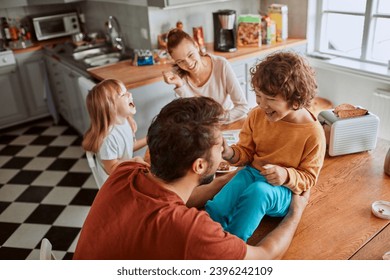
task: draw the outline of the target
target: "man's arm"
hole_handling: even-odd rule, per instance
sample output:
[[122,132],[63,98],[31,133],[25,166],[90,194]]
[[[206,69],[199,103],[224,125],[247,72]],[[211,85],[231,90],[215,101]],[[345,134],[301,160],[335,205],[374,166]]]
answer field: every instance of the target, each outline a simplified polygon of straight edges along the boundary
[[192,193],[186,204],[188,208],[193,207],[202,208],[208,200],[212,199],[222,188],[225,184],[231,180],[236,173],[237,171],[233,172],[232,172],[225,174],[226,175],[216,177],[211,183],[205,185],[201,185],[195,188]]
[[282,257],[289,247],[298,225],[301,219],[304,210],[308,202],[310,194],[310,190],[304,192],[300,195],[293,194],[291,204],[288,213],[279,225],[255,246],[247,245],[247,251],[245,259],[278,259],[282,258]]

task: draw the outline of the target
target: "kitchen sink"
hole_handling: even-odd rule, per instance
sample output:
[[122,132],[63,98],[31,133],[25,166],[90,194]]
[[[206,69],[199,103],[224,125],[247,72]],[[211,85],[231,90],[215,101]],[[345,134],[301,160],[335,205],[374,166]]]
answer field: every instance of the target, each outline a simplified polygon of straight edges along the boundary
[[109,53],[86,58],[83,60],[85,64],[86,64],[93,67],[104,65],[117,62],[120,61],[121,57],[121,54],[118,52],[112,52],[114,53]]
[[100,47],[98,48],[92,48],[81,51],[75,52],[73,54],[73,59],[78,60],[82,60],[90,57],[94,57],[100,55],[107,54],[109,51],[109,49],[104,47]]
[[73,44],[60,44],[54,47],[53,51],[58,55],[61,60],[66,61],[70,64],[79,69],[85,71],[91,67],[103,66],[104,65],[116,63],[120,61],[132,58],[132,54],[130,51],[126,53],[122,51],[117,50],[106,44],[93,45],[83,46],[78,46],[76,49]]

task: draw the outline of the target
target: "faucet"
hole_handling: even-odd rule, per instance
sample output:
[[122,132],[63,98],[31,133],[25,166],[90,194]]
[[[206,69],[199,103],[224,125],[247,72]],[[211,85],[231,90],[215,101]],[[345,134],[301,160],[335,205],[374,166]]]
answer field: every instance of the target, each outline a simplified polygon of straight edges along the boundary
[[125,54],[125,45],[123,40],[121,37],[121,29],[119,23],[115,17],[113,16],[109,16],[107,24],[109,39],[113,47],[121,52],[121,54]]

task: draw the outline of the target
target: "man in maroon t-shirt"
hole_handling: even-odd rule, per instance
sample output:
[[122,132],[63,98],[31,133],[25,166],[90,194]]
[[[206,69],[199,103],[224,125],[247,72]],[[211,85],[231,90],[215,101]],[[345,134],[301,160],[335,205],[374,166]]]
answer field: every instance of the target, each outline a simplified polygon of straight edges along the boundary
[[222,158],[224,140],[219,127],[224,111],[220,104],[207,97],[196,97],[175,100],[165,106],[151,124],[147,135],[151,163],[150,167],[134,162],[126,162],[119,165],[99,191],[84,224],[73,259],[270,259],[281,258],[291,241],[309,197],[309,193],[293,196],[289,212],[276,229],[270,233],[256,246],[249,246],[239,238],[224,231],[220,224],[213,221],[206,212],[187,205],[202,205],[218,191],[220,187],[212,187],[215,173]]

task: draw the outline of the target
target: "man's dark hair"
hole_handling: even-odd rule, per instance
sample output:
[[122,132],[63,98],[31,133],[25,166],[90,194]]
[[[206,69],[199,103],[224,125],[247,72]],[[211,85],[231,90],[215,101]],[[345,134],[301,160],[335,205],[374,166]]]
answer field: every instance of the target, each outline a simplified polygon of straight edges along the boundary
[[217,144],[216,132],[219,128],[224,111],[221,105],[211,98],[205,97],[192,97],[190,98],[182,98],[176,99],[165,106],[154,119],[148,130],[147,141],[150,153],[151,165],[151,172],[168,183],[184,176],[197,158],[203,157],[209,161],[211,147]]

